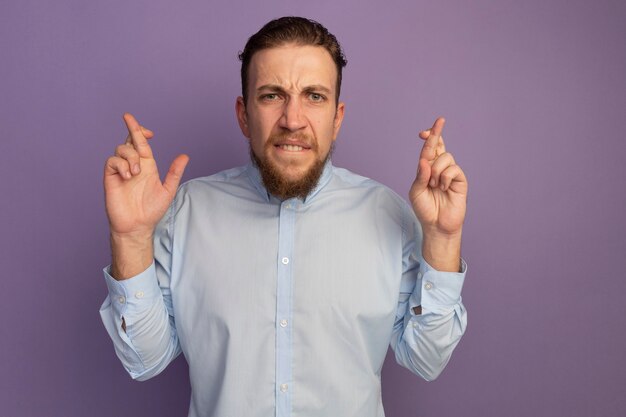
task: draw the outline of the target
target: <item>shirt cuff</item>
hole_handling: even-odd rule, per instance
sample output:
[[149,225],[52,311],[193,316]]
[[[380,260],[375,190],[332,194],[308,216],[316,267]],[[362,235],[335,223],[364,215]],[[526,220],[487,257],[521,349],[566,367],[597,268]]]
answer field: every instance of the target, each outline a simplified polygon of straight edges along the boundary
[[421,306],[422,314],[433,313],[444,313],[448,311],[456,305],[461,302],[461,292],[467,269],[467,263],[461,258],[461,272],[442,272],[434,269],[422,258],[417,275],[416,287],[410,297],[409,304],[411,315],[415,315],[414,307]]
[[117,317],[124,317],[127,325],[131,324],[128,319],[134,313],[150,307],[156,298],[162,297],[161,292],[156,275],[156,270],[154,261],[146,270],[135,276],[124,280],[116,280],[110,274],[110,265],[103,269],[104,276],[109,293],[109,297],[112,309]]

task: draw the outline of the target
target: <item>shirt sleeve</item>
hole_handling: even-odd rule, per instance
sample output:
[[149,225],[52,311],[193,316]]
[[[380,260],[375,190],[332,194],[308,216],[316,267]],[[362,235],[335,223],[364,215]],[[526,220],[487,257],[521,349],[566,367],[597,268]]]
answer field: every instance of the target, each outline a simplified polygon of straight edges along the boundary
[[[104,276],[109,293],[100,309],[101,319],[113,343],[117,355],[124,367],[133,379],[144,381],[160,373],[181,351],[175,325],[169,281],[169,270],[168,266],[171,252],[168,248],[167,229],[166,225],[160,225],[155,232],[155,260],[147,269],[134,277],[119,281],[110,276],[110,266],[104,267]],[[125,330],[122,326],[124,322]]]
[[[409,239],[404,248],[403,261],[403,273],[396,316],[391,343],[397,362],[428,381],[436,379],[444,369],[467,326],[467,313],[462,303],[461,292],[467,269],[465,261],[461,259],[461,269],[458,273],[436,271],[422,258],[419,249],[421,245],[421,232],[417,226],[413,233],[409,233]],[[421,306],[421,314],[416,314],[413,308]]]

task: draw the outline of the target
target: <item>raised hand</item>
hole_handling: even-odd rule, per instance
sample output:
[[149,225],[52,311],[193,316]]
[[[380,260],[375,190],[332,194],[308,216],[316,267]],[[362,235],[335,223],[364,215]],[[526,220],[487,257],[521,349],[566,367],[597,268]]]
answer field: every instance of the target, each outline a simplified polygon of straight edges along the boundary
[[[458,248],[452,252],[460,252],[460,237],[465,216],[468,185],[465,175],[462,170],[456,163],[452,155],[446,151],[442,135],[445,119],[440,117],[434,123],[431,129],[420,132],[420,136],[425,142],[420,153],[418,171],[409,193],[411,203],[424,232],[424,245],[429,247],[424,252],[425,259],[427,254],[436,259],[427,262],[432,264],[448,255],[443,253],[429,253],[433,250],[439,252],[431,245],[432,241],[454,241]],[[449,254],[455,265],[458,265],[457,253]]]
[[[123,117],[129,133],[124,144],[119,145],[116,149],[115,154],[106,161],[104,172],[105,205],[110,227],[114,260],[112,270],[116,270],[116,253],[120,255],[117,245],[126,247],[123,258],[133,257],[132,249],[128,246],[133,246],[137,249],[151,239],[156,225],[163,216],[174,197],[189,158],[185,155],[179,155],[172,163],[162,184],[148,139],[154,135],[151,131],[141,126],[131,114],[127,113]],[[143,253],[143,262],[138,263],[144,266],[149,257],[151,263],[151,252],[152,248],[150,243],[150,257]],[[139,251],[146,252],[147,247]],[[124,261],[127,265],[129,260]]]

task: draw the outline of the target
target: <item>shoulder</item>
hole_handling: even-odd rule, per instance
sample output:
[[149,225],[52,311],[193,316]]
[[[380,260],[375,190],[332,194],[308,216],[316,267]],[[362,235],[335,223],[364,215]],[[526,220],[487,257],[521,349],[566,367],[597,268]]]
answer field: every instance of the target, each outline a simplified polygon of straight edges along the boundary
[[212,188],[218,188],[230,185],[235,185],[239,182],[245,181],[247,177],[246,170],[246,166],[242,166],[240,167],[231,168],[208,176],[200,177],[189,180],[182,184],[179,188],[178,193],[190,193],[208,190]]
[[382,184],[375,180],[358,174],[344,168],[333,167],[333,182],[332,187],[339,190],[346,191],[350,191],[357,194],[362,194],[369,198],[377,199],[382,202],[387,202],[403,210],[408,207],[407,201],[386,185]]
[[195,178],[187,181],[178,188],[175,198],[171,206],[173,212],[177,212],[182,208],[191,204],[196,206],[209,204],[210,205],[227,199],[248,198],[253,194],[253,188],[248,175],[246,166],[243,166],[229,169],[207,176]]
[[411,207],[408,202],[389,187],[375,180],[355,173],[347,169],[333,166],[333,179],[330,188],[338,193],[332,193],[336,196],[341,195],[352,200],[354,204],[351,206],[369,207],[369,209],[379,214],[391,217],[405,228],[411,227],[416,221],[415,215]]
[[215,198],[240,197],[247,196],[253,191],[253,187],[249,177],[248,166],[241,166],[222,171],[208,176],[195,178],[188,181],[181,185],[177,191],[176,200],[183,200],[193,198]]

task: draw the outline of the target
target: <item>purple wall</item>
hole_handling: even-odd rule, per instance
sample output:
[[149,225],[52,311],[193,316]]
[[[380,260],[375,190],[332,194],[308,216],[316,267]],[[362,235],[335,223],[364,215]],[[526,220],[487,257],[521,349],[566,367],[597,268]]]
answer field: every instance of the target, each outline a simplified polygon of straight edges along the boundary
[[305,15],[320,20],[341,39],[349,60],[343,90],[347,111],[334,162],[386,183],[404,196],[414,175],[419,147],[416,133],[440,114],[447,116],[446,142],[470,178],[470,201],[463,252],[470,266],[464,294],[470,320],[467,334],[440,380],[425,384],[389,360],[382,375],[387,416],[614,416],[626,414],[626,279],[623,274],[626,249],[626,141],[626,3],[622,0],[397,1],[393,7],[359,1],[126,1],[88,2],[80,0],[39,1],[5,0],[0,3],[0,219],[1,301],[0,306],[0,414],[4,416],[186,416],[189,391],[184,361],[179,360],[160,377],[144,383],[132,382],[120,366],[97,312],[106,290],[99,268],[108,263],[108,239],[101,181],[103,162],[125,136],[121,113],[131,111],[156,134],[153,144],[162,168],[180,151],[192,155],[186,178],[212,173],[247,161],[247,148],[234,119],[234,100],[239,91],[237,54],[249,35],[269,19],[287,14]]

